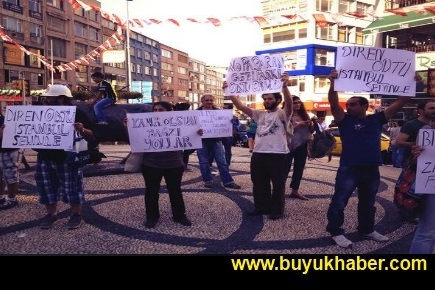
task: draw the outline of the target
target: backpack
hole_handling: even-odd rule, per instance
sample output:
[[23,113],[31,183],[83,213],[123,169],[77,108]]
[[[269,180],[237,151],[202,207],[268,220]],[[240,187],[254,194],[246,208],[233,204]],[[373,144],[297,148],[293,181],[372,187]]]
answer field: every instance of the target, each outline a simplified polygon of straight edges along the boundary
[[289,117],[286,116],[284,110],[280,109],[279,114],[280,119],[284,125],[284,127],[286,131],[287,144],[291,144],[294,132],[294,129],[293,124],[291,120],[291,116]]
[[314,120],[315,134],[313,134],[313,138],[308,142],[308,159],[311,160],[328,156],[328,163],[332,158],[332,151],[336,145],[336,141],[333,135],[327,130],[320,131],[318,123]]

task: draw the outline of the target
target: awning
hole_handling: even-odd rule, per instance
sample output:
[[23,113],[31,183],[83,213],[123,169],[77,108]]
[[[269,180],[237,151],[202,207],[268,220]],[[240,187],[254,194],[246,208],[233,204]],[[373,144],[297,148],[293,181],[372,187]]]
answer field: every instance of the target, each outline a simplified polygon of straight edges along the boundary
[[406,16],[394,15],[386,16],[381,19],[376,20],[366,27],[363,31],[364,34],[368,34],[378,32],[384,32],[402,29],[431,24],[435,23],[435,15],[429,13],[424,15],[413,12],[408,12]]

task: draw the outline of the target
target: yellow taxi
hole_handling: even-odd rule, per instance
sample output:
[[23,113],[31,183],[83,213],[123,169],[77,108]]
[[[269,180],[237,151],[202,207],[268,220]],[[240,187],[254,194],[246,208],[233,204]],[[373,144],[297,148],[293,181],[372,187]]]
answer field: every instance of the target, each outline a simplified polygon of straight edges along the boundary
[[[340,155],[342,150],[342,142],[340,137],[340,133],[338,127],[332,127],[327,129],[334,137],[336,141],[336,146],[331,153],[334,155]],[[383,133],[382,132],[380,141],[381,143],[381,152],[384,151],[388,151],[390,140],[389,136]]]

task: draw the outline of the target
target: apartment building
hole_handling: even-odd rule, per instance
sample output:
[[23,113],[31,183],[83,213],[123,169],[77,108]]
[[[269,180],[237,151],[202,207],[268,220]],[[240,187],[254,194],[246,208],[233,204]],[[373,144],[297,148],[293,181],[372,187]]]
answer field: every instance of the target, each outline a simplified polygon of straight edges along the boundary
[[[290,23],[273,25],[263,25],[262,29],[264,41],[263,46],[255,53],[260,54],[283,54],[285,62],[285,70],[290,74],[290,90],[294,95],[298,95],[304,102],[307,109],[314,114],[321,116],[330,115],[329,104],[327,100],[327,93],[329,86],[328,76],[335,64],[335,53],[338,45],[373,45],[372,36],[363,34],[363,29],[375,19],[369,16],[369,11],[379,1],[373,0],[343,0],[339,1],[327,0],[316,0],[312,1],[304,0],[264,0],[262,3],[264,16],[272,18],[284,15],[290,16]],[[353,94],[340,94],[343,107],[346,99]],[[364,17],[356,17],[357,14],[368,15]],[[369,94],[358,94],[368,98]]]

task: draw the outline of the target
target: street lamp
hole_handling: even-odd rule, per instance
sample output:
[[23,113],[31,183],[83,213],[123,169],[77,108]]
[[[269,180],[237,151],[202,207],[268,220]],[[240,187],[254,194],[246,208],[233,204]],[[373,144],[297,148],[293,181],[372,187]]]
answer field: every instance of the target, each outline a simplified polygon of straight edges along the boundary
[[131,91],[132,84],[131,75],[131,64],[130,45],[130,33],[129,14],[129,2],[134,0],[126,0],[127,2],[127,10],[126,8],[127,15],[126,34],[126,47],[127,59],[127,79],[128,91]]

